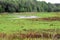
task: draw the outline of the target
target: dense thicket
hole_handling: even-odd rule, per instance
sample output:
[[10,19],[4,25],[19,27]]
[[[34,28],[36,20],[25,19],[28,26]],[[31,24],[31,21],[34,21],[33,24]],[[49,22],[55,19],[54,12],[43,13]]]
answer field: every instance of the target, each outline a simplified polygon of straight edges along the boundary
[[30,0],[0,0],[0,12],[56,12],[60,11],[60,4],[55,4],[47,3],[43,1]]

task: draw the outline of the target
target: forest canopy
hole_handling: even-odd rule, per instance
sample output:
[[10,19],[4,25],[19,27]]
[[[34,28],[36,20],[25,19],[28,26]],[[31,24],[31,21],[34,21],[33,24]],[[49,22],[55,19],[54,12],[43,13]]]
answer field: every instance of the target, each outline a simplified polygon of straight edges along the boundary
[[60,12],[60,4],[58,4],[46,3],[45,1],[41,1],[31,0],[0,0],[0,12]]

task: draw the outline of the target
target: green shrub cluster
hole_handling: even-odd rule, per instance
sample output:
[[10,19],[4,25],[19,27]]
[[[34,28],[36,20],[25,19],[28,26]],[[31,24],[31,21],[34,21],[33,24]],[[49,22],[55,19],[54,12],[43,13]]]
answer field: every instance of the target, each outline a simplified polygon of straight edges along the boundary
[[0,12],[59,12],[60,10],[60,4],[57,4],[47,3],[43,1],[30,0],[0,0]]

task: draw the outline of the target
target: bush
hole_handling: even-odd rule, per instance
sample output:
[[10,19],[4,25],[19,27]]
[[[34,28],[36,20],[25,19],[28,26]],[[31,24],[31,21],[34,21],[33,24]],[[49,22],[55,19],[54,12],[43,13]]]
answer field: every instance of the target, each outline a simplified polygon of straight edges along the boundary
[[0,5],[0,12],[4,12],[4,8]]

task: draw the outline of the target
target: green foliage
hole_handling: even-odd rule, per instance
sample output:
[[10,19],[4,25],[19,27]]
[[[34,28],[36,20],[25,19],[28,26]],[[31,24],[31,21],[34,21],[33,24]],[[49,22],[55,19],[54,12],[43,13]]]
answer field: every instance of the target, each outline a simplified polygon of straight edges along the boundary
[[4,8],[0,5],[0,12],[4,12]]
[[0,0],[0,12],[5,12],[3,11],[8,12],[55,12],[60,11],[60,6],[57,4],[55,4],[47,3],[43,1],[39,2],[41,1],[31,0]]

